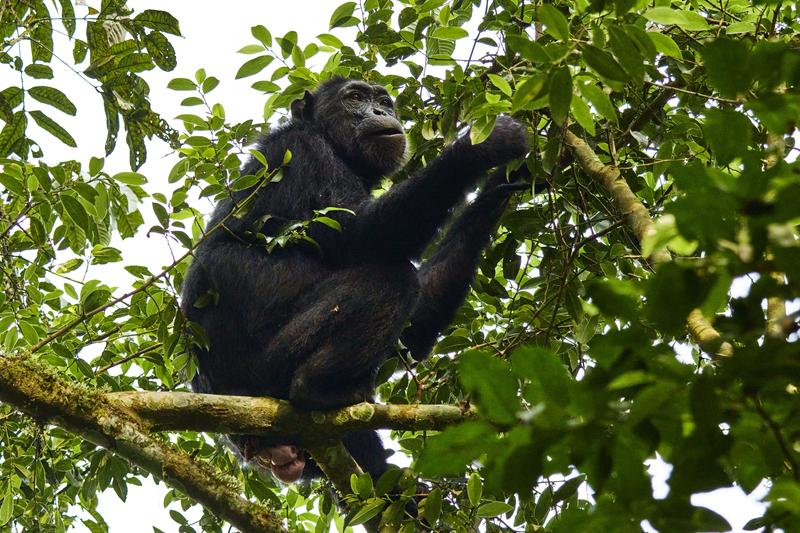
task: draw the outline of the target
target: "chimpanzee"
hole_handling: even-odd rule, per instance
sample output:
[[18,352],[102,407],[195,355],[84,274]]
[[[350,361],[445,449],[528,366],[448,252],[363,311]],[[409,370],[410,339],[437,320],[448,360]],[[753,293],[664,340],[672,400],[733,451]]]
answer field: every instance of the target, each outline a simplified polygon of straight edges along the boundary
[[[403,165],[407,142],[392,99],[382,86],[334,77],[291,105],[291,120],[260,140],[257,146],[272,170],[282,167],[282,180],[233,193],[218,204],[207,226],[223,225],[200,243],[186,277],[182,300],[185,316],[204,328],[209,346],[195,348],[199,370],[191,385],[196,392],[283,398],[300,408],[324,410],[372,400],[377,370],[401,341],[416,360],[423,360],[462,302],[483,249],[514,188],[499,170],[448,228],[434,253],[417,268],[414,264],[456,208],[490,168],[500,166],[527,153],[526,127],[508,117],[500,116],[487,140],[472,146],[467,134],[458,139],[418,174],[394,186],[377,198],[370,194],[381,178]],[[234,448],[243,458],[267,469],[284,482],[321,475],[318,469],[295,444],[251,436],[230,436]],[[376,432],[364,431],[345,435],[344,443],[360,466],[376,479],[387,469],[386,453]],[[264,240],[294,222],[312,220],[316,212],[332,206],[344,209],[325,212],[338,224],[311,222],[306,228],[306,239],[267,251]],[[242,175],[255,175],[263,165],[253,158],[242,168]],[[284,164],[286,151],[291,151],[291,160]],[[248,205],[232,213],[247,198]]]

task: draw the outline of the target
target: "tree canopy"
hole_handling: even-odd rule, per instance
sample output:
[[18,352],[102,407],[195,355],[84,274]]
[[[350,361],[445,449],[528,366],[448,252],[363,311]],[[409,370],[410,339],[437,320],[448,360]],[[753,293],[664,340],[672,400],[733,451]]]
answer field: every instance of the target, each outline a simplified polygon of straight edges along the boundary
[[[0,529],[61,532],[82,523],[93,532],[108,529],[97,509],[98,494],[111,487],[124,501],[128,488],[150,475],[172,487],[165,500],[204,507],[198,523],[173,510],[177,530],[323,531],[359,524],[388,531],[630,531],[646,523],[660,531],[730,530],[724,517],[690,502],[693,494],[736,484],[748,492],[767,480],[767,512],[746,527],[800,531],[800,305],[800,167],[796,143],[800,111],[800,10],[796,2],[729,0],[393,0],[361,0],[331,6],[330,31],[302,43],[295,31],[273,36],[267,21],[253,27],[236,78],[249,82],[264,104],[247,122],[232,122],[213,92],[222,81],[206,70],[168,82],[185,97],[178,111],[150,98],[148,70],[173,71],[179,60],[171,43],[181,33],[179,21],[166,10],[131,11],[124,0],[105,0],[88,8],[71,1],[19,0],[0,4],[0,447]],[[184,320],[177,302],[191,252],[214,229],[203,230],[209,201],[255,185],[265,176],[242,176],[239,169],[256,137],[286,119],[289,103],[333,74],[383,84],[396,99],[411,147],[408,166],[381,186],[385,189],[421,167],[469,126],[473,143],[485,139],[499,114],[510,114],[528,125],[532,145],[524,164],[537,183],[506,211],[465,303],[428,360],[416,365],[397,354],[380,370],[379,406],[359,405],[331,413],[303,413],[277,400],[190,395],[186,384],[197,368],[185,348],[202,333]],[[297,435],[323,467],[330,479],[283,489],[271,476],[241,467],[215,436],[227,432]],[[337,441],[343,430],[359,427],[386,428],[411,464],[374,480],[361,473]],[[104,110],[107,142],[71,160],[53,160],[49,146],[78,144],[61,120],[80,107]],[[125,254],[126,239],[142,233],[159,236],[178,253],[161,271]],[[156,143],[169,146],[173,168],[165,180],[137,172]],[[671,465],[668,495],[655,498],[645,461],[657,457]],[[75,101],[55,64],[96,90],[95,100]],[[304,238],[308,221],[265,243],[266,252]],[[130,275],[121,287],[103,277],[103,266],[117,263]],[[115,149],[129,151],[129,166],[111,169],[105,158]],[[417,518],[404,514],[405,502],[414,496],[420,504]],[[398,480],[405,492],[393,501],[386,493]]]

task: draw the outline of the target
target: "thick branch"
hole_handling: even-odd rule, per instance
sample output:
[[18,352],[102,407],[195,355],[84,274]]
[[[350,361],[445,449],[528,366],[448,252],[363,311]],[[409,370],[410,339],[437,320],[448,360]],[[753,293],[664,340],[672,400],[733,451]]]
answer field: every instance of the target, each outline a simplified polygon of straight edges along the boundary
[[244,532],[284,532],[281,519],[261,505],[243,499],[233,481],[224,478],[210,465],[195,461],[167,443],[148,435],[140,419],[131,411],[122,407],[121,403],[109,402],[104,394],[70,384],[59,377],[48,366],[25,357],[0,357],[0,400],[38,419],[54,423],[118,454],[191,497],[213,512]]
[[210,432],[273,435],[300,439],[303,444],[312,447],[316,444],[327,445],[347,430],[367,429],[438,430],[476,416],[475,411],[450,405],[385,405],[362,403],[328,412],[304,411],[294,408],[286,401],[263,397],[228,396],[174,392],[117,392],[104,395],[109,403],[129,409],[141,417],[151,431],[185,430]]
[[[572,149],[576,158],[583,169],[590,177],[598,182],[608,191],[620,211],[624,215],[626,223],[640,241],[655,232],[654,225],[647,209],[632,191],[616,166],[603,163],[589,145],[569,130],[565,128],[565,141]],[[709,320],[698,310],[693,310],[687,318],[687,325],[690,333],[703,350],[715,357],[727,357],[733,355],[733,345],[723,340],[719,332],[715,330]],[[655,263],[670,261],[672,256],[666,248],[661,248],[654,251],[648,259]]]

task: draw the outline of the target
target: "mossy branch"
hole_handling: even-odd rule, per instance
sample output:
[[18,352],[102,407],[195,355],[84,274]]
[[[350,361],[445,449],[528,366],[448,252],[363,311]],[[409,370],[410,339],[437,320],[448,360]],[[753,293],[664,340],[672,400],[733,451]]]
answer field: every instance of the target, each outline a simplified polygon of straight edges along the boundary
[[283,532],[282,520],[268,509],[241,497],[241,488],[206,463],[196,461],[150,433],[164,431],[200,431],[216,433],[253,434],[292,438],[307,448],[317,463],[339,492],[350,493],[350,475],[362,471],[340,442],[344,431],[375,429],[438,430],[474,417],[476,411],[449,405],[382,405],[363,403],[327,412],[309,412],[296,409],[287,402],[279,399],[170,392],[127,392],[105,393],[70,383],[60,377],[47,365],[23,356],[0,357],[0,400],[33,417],[58,425],[118,454],[191,497],[244,532]]
[[120,403],[110,402],[101,392],[71,384],[59,377],[46,365],[21,356],[2,356],[0,360],[0,400],[35,418],[58,425],[116,453],[199,502],[205,507],[243,532],[285,532],[281,519],[264,506],[241,498],[241,490],[232,479],[222,476],[212,466],[195,460],[167,443],[148,434],[144,422],[132,411],[124,408]]
[[[586,174],[596,181],[610,194],[619,210],[623,215],[627,224],[640,242],[655,232],[654,224],[647,209],[632,191],[616,166],[603,163],[589,145],[569,130],[565,128],[564,133],[565,142],[572,150],[579,164]],[[687,318],[687,325],[689,332],[702,349],[714,357],[728,357],[733,355],[733,346],[728,342],[723,340],[720,334],[699,310],[693,310]],[[671,261],[672,257],[669,251],[663,247],[653,251],[648,259],[654,263]]]

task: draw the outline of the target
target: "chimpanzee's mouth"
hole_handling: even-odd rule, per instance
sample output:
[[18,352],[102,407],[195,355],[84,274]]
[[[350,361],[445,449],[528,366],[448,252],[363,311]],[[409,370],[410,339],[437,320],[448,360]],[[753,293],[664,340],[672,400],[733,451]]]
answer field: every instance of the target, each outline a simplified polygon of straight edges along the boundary
[[381,128],[368,133],[367,136],[372,137],[390,137],[399,135],[403,135],[402,130],[395,128]]

